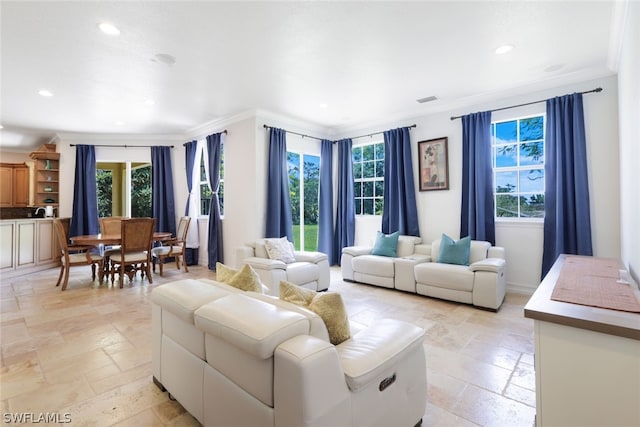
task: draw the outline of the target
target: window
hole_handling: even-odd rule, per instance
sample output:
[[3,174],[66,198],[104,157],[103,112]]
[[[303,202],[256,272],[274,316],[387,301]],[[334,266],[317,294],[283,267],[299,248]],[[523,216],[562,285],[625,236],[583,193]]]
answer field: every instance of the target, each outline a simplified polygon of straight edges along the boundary
[[355,215],[382,215],[383,207],[384,181],[384,142],[374,143],[353,147],[352,154],[354,179]]
[[493,122],[491,128],[492,137],[495,209],[495,217],[500,218],[544,218],[544,195],[545,187],[544,164],[544,115],[539,115],[507,121]]
[[[204,165],[207,160],[205,155],[206,151],[203,144],[203,149],[200,153],[200,165],[199,184],[200,190],[199,194],[200,198],[200,215],[208,216],[211,202],[212,193],[207,176],[207,172],[208,166]],[[221,144],[220,184],[219,185],[218,193],[220,209],[220,215],[224,216],[224,144]],[[198,155],[196,155],[196,160],[198,159]]]
[[287,152],[287,162],[289,182],[289,189],[292,213],[294,244],[296,250],[316,251],[318,238],[319,192],[319,176],[320,156],[291,152]]
[[96,179],[99,217],[117,216],[138,217],[152,217],[151,163],[118,162],[108,163],[99,161],[96,165]]

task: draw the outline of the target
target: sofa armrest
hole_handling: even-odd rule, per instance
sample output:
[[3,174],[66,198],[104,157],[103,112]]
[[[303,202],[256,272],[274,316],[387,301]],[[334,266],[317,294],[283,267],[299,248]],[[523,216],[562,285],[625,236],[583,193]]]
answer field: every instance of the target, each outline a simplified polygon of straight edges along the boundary
[[481,271],[493,272],[498,273],[503,270],[506,263],[505,259],[499,258],[488,258],[475,262],[470,265],[469,268],[472,272]]
[[392,319],[383,319],[376,322],[354,335],[349,339],[336,346],[349,389],[354,392],[367,386],[370,382],[380,378],[401,360],[414,351],[422,348],[422,343],[425,332],[423,328],[403,321]]
[[254,257],[250,257],[243,260],[243,262],[249,264],[252,268],[260,270],[286,270],[286,265],[284,262],[277,260],[273,260],[265,258]]
[[303,262],[308,262],[317,264],[318,263],[325,260],[329,260],[327,254],[321,252],[303,251],[294,251],[294,254],[296,261]]
[[249,246],[241,246],[236,249],[236,267],[238,267],[242,266],[245,260],[246,259],[255,256],[254,249]]
[[371,247],[365,246],[352,246],[348,247],[344,247],[342,250],[343,255],[344,254],[348,254],[355,257],[355,256],[366,255],[370,254],[372,249]]

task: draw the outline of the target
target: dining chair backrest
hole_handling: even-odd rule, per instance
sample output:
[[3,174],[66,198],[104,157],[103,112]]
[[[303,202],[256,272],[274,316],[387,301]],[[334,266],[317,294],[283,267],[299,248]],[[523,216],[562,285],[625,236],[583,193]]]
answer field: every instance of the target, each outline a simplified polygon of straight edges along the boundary
[[100,226],[102,234],[116,235],[120,235],[121,231],[121,221],[126,217],[117,216],[113,217],[106,217],[100,218]]
[[131,218],[121,220],[121,232],[122,252],[126,253],[131,252],[150,251],[153,239],[153,235],[156,219],[154,218]]
[[70,218],[54,218],[53,222],[56,235],[59,246],[63,254],[66,254],[68,251],[68,233],[70,225]]
[[191,219],[189,216],[184,216],[182,217],[181,217],[178,224],[178,228],[176,234],[177,239],[181,240],[186,243],[187,235]]

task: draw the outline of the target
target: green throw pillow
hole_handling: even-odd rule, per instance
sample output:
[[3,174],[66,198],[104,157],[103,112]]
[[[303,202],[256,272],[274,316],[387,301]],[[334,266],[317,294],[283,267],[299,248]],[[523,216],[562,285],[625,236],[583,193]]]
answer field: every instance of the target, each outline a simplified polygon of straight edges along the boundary
[[284,281],[280,281],[280,299],[301,306],[315,313],[322,319],[326,326],[331,344],[337,345],[350,338],[350,327],[346,308],[340,294],[335,292],[318,292],[300,287],[294,284]]
[[439,254],[437,262],[450,264],[463,265],[469,265],[470,251],[470,244],[471,240],[469,236],[456,241],[445,234],[442,234]]
[[382,232],[378,232],[375,244],[371,252],[372,255],[375,255],[391,257],[396,257],[397,253],[397,246],[399,235],[399,231],[398,231],[388,235],[383,234]]

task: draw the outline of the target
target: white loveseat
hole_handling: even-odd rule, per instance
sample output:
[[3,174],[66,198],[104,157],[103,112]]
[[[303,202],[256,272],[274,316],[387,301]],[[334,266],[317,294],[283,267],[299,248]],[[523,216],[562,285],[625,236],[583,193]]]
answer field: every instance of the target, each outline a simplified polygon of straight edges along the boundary
[[330,272],[327,254],[321,252],[299,251],[293,251],[295,261],[289,263],[269,258],[265,244],[265,239],[260,239],[247,243],[236,250],[236,263],[238,267],[245,263],[250,265],[260,277],[262,281],[269,289],[269,295],[278,296],[280,281],[287,281],[303,287],[317,291],[323,291],[328,289],[330,280]]
[[483,241],[471,241],[470,248],[469,265],[456,265],[437,262],[440,251],[440,239],[428,244],[422,244],[419,237],[399,236],[397,250],[397,257],[388,257],[370,254],[372,247],[359,246],[345,247],[342,252],[341,265],[342,275],[345,280],[381,286],[438,298],[470,304],[488,309],[497,310],[503,302],[506,291],[506,265],[504,248],[495,246]]
[[351,338],[337,345],[330,344],[323,320],[313,312],[271,296],[238,290],[220,282],[204,279],[186,279],[159,286],[152,293],[152,325],[153,341],[152,366],[154,381],[162,389],[166,389],[190,413],[205,426],[231,427],[236,426],[312,427],[331,426],[412,426],[420,424],[426,407],[426,365],[423,345],[424,329],[402,321],[388,319],[377,321],[366,327],[351,327]]

